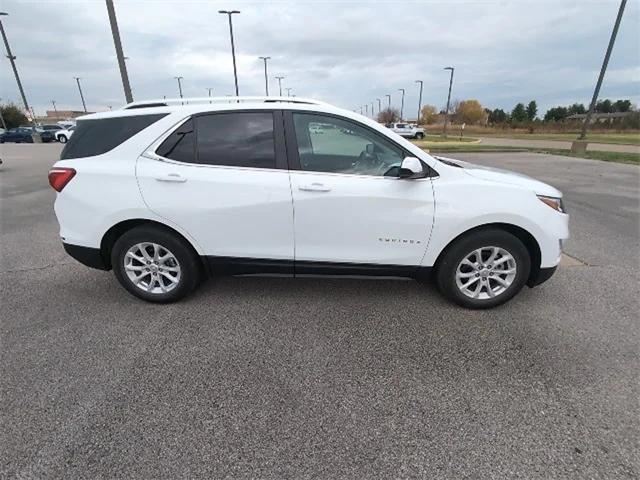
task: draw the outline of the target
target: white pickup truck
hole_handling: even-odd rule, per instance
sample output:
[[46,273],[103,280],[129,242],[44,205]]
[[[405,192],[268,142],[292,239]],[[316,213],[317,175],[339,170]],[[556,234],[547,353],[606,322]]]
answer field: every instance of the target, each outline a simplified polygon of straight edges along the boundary
[[424,129],[413,124],[405,123],[392,123],[385,126],[402,137],[409,138],[422,139],[425,135]]

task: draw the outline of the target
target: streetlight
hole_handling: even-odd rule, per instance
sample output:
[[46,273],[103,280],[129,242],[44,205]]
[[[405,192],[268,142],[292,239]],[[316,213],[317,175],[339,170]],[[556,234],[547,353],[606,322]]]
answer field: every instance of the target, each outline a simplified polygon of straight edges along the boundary
[[277,76],[275,77],[278,81],[279,87],[279,96],[282,97],[282,91],[281,80],[285,78],[284,76]]
[[264,70],[265,84],[265,88],[266,96],[269,96],[268,85],[267,66],[267,61],[272,58],[270,57],[264,57],[260,56],[262,57],[258,57],[264,61]]
[[[12,53],[4,29],[1,19],[0,22],[0,30],[5,46],[7,54],[7,57],[10,61],[22,99],[25,111],[28,113],[30,111],[28,103],[21,83],[15,62],[16,57]],[[39,136],[36,131],[35,122],[35,117],[32,123],[32,127],[33,131],[32,135],[35,139],[35,141],[39,141]],[[0,12],[0,16],[8,16],[8,13],[4,12]]]
[[[626,0],[621,0],[621,2],[614,26],[605,56],[593,95],[590,106],[585,118],[580,135],[577,140],[584,140],[586,136],[589,123],[596,104],[599,92],[607,67],[609,60],[615,41],[621,20],[626,4]],[[579,148],[572,146],[572,150]]]
[[[210,97],[212,96],[212,92],[213,88],[211,87],[209,87],[205,89],[209,90],[208,91],[208,96]],[[210,103],[212,103],[211,100]]]
[[371,104],[372,110],[371,108],[372,117],[373,119],[374,111],[374,102],[372,102]]
[[365,111],[365,115],[369,116],[368,115],[368,104],[366,104],[364,105]]
[[81,87],[80,82],[80,77],[72,77],[76,80],[80,95],[85,113],[87,113],[87,110],[85,101]]
[[423,81],[421,80],[416,80],[415,82],[420,84],[420,89],[418,106],[417,121],[418,126],[420,125],[421,113],[421,106],[423,87]]
[[173,78],[177,80],[179,90],[179,94],[180,98],[183,98],[183,94],[181,84],[181,80],[184,78],[181,76],[177,76]]
[[384,96],[388,97],[388,109],[391,109],[391,95],[388,94]]
[[381,99],[379,98],[377,98],[377,100],[379,108],[379,114],[382,111],[381,106]]
[[239,96],[238,82],[237,73],[235,53],[235,49],[233,33],[232,18],[232,14],[239,14],[242,12],[235,10],[228,11],[226,10],[219,10],[219,14],[226,14],[228,17],[229,27],[230,33],[231,45],[233,64],[234,73],[235,87],[236,96]]
[[106,0],[107,10],[116,52],[117,59],[124,91],[127,103],[133,102],[133,98],[129,81],[125,60],[128,57],[124,57],[122,47],[113,0]]
[[447,103],[446,107],[444,127],[443,135],[446,139],[447,135],[447,128],[449,112],[452,84],[454,72],[454,67],[445,67],[444,70],[450,70],[450,79],[448,95]]
[[56,105],[56,101],[55,100],[51,100],[54,110],[55,118],[58,119],[58,114]]
[[290,93],[292,89],[292,88],[289,87],[284,89],[287,91],[287,95],[288,97],[291,96]]
[[403,118],[404,98],[405,96],[405,89],[401,88],[397,90],[402,92],[401,108],[400,115],[400,119],[402,122]]

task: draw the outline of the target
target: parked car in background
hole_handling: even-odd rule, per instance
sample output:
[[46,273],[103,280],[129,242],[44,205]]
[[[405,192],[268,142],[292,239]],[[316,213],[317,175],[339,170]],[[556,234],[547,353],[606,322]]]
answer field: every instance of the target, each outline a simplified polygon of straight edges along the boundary
[[30,127],[17,127],[8,130],[4,133],[0,135],[0,143],[10,142],[19,143],[33,143],[32,134],[34,130]]
[[386,125],[389,129],[403,137],[408,138],[422,139],[425,135],[425,132],[423,128],[407,123],[393,123]]
[[[87,115],[78,121],[77,131],[49,173],[49,183],[57,192],[55,211],[64,248],[70,255],[89,267],[113,271],[118,280],[129,293],[151,302],[174,302],[191,292],[205,275],[268,273],[296,275],[312,274],[385,275],[423,278],[433,275],[441,292],[456,303],[469,308],[490,308],[508,301],[525,285],[532,287],[550,278],[560,261],[562,245],[569,232],[561,192],[545,183],[518,174],[433,156],[369,118],[310,99],[238,98],[238,103],[228,103],[227,97],[200,102],[135,102],[120,110]],[[323,135],[316,134],[319,125],[332,127]]]
[[60,129],[55,132],[55,140],[56,140],[61,143],[65,143],[68,141],[72,134],[75,128],[75,126],[69,126],[68,128],[64,129]]
[[58,129],[67,129],[70,127],[74,127],[76,124],[76,122],[74,121],[69,120],[65,120],[61,121],[57,121]]

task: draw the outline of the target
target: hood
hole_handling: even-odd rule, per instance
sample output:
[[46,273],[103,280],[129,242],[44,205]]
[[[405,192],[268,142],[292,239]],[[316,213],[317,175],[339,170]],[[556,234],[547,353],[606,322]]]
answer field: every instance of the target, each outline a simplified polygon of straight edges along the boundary
[[554,187],[525,175],[507,170],[479,165],[464,161],[445,157],[435,156],[436,159],[447,165],[463,169],[468,174],[479,179],[518,186],[533,191],[537,194],[553,197],[562,197],[562,193]]

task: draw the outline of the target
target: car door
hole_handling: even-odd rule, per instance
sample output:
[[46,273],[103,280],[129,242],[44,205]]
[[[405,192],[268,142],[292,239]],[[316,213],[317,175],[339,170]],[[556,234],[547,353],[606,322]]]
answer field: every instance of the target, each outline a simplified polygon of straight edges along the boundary
[[280,111],[259,110],[210,113],[197,115],[187,120],[138,159],[137,174],[142,195],[151,210],[187,232],[200,246],[216,269],[230,270],[236,273],[250,273],[254,270],[292,273],[294,253],[293,240],[293,210]]
[[[313,112],[286,111],[287,149],[290,166],[291,184],[295,214],[294,221],[296,273],[319,262],[323,264],[352,264],[356,267],[365,265],[404,266],[419,265],[426,249],[433,223],[434,199],[431,178],[400,179],[398,175],[400,164],[407,153],[388,137],[369,127],[345,118]],[[313,123],[323,125],[324,135],[315,135],[308,126]]]

